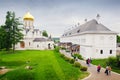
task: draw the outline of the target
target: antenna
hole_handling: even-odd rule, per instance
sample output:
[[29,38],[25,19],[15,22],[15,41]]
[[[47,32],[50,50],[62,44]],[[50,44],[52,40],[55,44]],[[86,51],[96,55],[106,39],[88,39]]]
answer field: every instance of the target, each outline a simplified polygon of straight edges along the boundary
[[100,16],[98,13],[96,17],[97,21],[99,20],[101,16]]

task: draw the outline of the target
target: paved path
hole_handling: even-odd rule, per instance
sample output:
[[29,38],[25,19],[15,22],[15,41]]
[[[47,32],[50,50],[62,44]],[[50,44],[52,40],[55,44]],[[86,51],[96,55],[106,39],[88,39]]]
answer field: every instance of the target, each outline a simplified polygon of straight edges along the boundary
[[7,73],[7,72],[11,70],[9,69],[1,69],[0,71],[0,75],[3,74]]
[[[86,64],[86,62],[82,60],[77,60],[84,66],[86,66],[88,67],[88,72],[91,74],[86,78],[82,80],[120,80],[120,74],[113,72],[112,71],[110,76],[109,74],[108,76],[104,73],[105,69],[103,68],[102,68],[100,73],[97,73],[96,68],[97,70],[97,66],[90,64],[92,65],[88,66]],[[69,57],[71,57],[70,53],[66,53],[65,51],[59,51]]]

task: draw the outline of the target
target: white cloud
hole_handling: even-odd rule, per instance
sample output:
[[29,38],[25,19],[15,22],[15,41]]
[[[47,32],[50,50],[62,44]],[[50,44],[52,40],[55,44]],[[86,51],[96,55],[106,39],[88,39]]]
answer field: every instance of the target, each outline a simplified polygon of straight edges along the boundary
[[35,27],[40,29],[41,30],[46,30],[53,36],[59,36],[63,34],[65,30],[67,30],[70,28],[74,27],[78,22],[81,24],[85,23],[84,22],[84,19],[86,19],[90,20],[96,17],[97,12],[98,13],[101,15],[100,22],[104,25],[111,29],[112,30],[118,31],[120,29],[119,25],[120,19],[120,13],[119,9],[120,5],[117,4],[120,2],[116,3],[115,4],[115,0],[113,0],[114,2],[112,3],[112,0],[108,2],[104,0],[89,0],[91,1],[85,0],[52,0],[52,3],[51,0],[35,0],[37,1],[32,0],[31,3],[29,0],[17,1],[10,1],[6,0],[2,1],[1,0],[0,7],[0,24],[3,24],[5,20],[6,12],[9,10],[15,11],[17,17],[23,17],[24,14],[29,10],[31,14],[35,17],[35,21],[34,23]]

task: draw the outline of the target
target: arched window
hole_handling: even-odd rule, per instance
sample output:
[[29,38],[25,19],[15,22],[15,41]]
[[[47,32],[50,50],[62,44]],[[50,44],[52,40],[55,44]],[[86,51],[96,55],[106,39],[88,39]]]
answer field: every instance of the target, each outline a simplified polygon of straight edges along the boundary
[[51,49],[50,44],[49,42],[48,47],[48,49]]
[[80,31],[80,30],[81,29],[77,30],[77,33],[81,32]]
[[37,49],[39,46],[40,45],[37,45]]
[[29,41],[29,45],[30,47],[30,43]]
[[112,54],[112,50],[110,50],[110,54]]
[[100,50],[100,54],[103,54],[103,50]]
[[25,47],[25,42],[23,41],[20,42],[20,47],[23,48]]

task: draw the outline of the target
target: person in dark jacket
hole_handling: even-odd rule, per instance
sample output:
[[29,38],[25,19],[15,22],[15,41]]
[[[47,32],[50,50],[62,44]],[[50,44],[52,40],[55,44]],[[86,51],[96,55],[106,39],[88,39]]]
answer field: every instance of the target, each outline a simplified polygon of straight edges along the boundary
[[106,69],[105,72],[107,76],[109,72],[108,69],[110,67],[106,66]]

